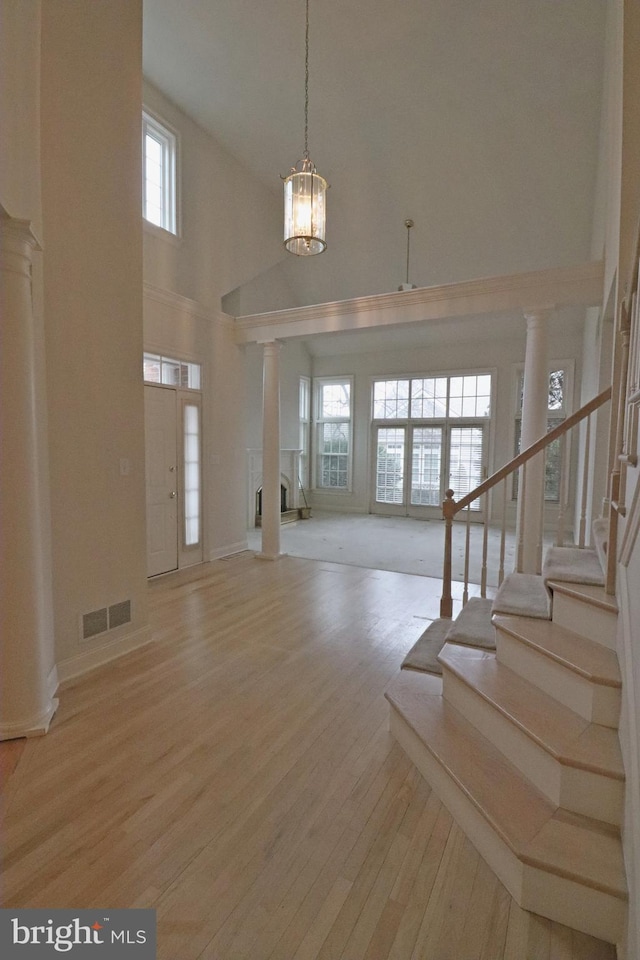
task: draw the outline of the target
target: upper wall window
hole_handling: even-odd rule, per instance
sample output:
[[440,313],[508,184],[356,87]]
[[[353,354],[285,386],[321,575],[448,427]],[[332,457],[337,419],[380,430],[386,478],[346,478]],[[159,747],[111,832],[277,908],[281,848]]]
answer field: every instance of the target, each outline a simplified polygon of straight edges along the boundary
[[177,140],[175,134],[149,114],[143,112],[142,135],[143,159],[143,216],[147,221],[172,233],[177,235],[177,210],[176,169]]
[[490,417],[492,374],[484,373],[479,375],[420,377],[405,379],[376,380],[373,384],[373,420],[408,419],[484,418]]
[[155,354],[145,353],[143,359],[143,376],[145,382],[159,384],[184,389],[201,390],[201,364],[188,362]]

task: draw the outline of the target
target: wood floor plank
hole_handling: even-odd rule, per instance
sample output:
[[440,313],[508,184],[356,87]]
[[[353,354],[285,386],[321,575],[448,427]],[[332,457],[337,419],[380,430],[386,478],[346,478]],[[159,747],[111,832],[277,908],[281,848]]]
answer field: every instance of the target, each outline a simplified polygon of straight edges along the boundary
[[[153,642],[62,686],[60,705],[47,736],[0,749],[0,768],[7,781],[3,793],[3,907],[153,907],[158,915],[158,960],[436,960],[455,947],[461,960],[475,946],[474,960],[509,960],[525,956],[527,919],[452,822],[452,818],[388,732],[388,706],[382,694],[421,632],[436,595],[427,579],[285,557],[269,564],[247,553],[229,562],[217,561],[153,581],[148,588]],[[593,952],[594,944],[571,939],[574,960],[611,960],[611,954]],[[564,949],[568,939],[563,933],[553,949]]]

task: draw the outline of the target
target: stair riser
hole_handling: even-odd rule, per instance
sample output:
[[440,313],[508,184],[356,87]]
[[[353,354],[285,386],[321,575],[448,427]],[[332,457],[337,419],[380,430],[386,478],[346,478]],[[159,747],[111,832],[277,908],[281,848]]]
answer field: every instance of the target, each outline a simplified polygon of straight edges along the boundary
[[560,806],[581,815],[601,820],[620,828],[623,822],[624,800],[624,782],[616,779],[605,777],[589,771],[567,766],[563,768],[560,802]]
[[467,684],[445,667],[443,671],[443,696],[481,733],[494,744],[519,771],[530,780],[538,790],[552,802],[570,811],[604,821],[618,827],[621,823],[623,787],[622,782],[587,771],[564,765],[555,758]]
[[610,943],[621,943],[626,925],[626,903],[615,897],[564,878],[556,876],[526,865],[523,880],[523,908]]
[[615,650],[616,646],[617,615],[578,598],[568,596],[555,589],[553,596],[552,615],[553,622],[606,647]]
[[466,794],[427,748],[400,714],[392,707],[390,713],[390,727],[392,734],[484,859],[515,900],[526,909],[611,943],[618,942],[622,936],[624,908],[620,901],[608,895],[522,863],[502,837],[485,818]]
[[469,798],[417,736],[411,727],[392,706],[390,712],[390,731],[421,774],[502,883],[517,902],[521,904],[523,873],[522,865],[505,841],[479,811]]
[[497,629],[497,656],[499,661],[523,678],[548,694],[588,721],[617,729],[620,712],[620,689],[592,683],[529,645]]

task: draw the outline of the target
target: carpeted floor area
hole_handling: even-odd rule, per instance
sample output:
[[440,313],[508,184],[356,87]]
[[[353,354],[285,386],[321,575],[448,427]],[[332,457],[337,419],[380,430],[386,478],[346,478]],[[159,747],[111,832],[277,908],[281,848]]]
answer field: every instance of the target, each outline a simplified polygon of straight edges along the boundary
[[[427,521],[401,517],[384,517],[375,515],[331,513],[314,510],[310,519],[283,525],[281,529],[281,551],[293,556],[437,578],[442,576],[444,534],[444,522],[437,520]],[[466,528],[465,523],[455,523],[453,534],[453,578],[458,581],[464,580],[464,548]],[[469,579],[471,583],[480,583],[483,527],[479,524],[471,524],[471,557]],[[500,531],[496,528],[489,531],[488,584],[497,587],[500,549]],[[505,555],[505,574],[514,568],[515,538],[513,531],[507,533]],[[261,530],[253,529],[248,532],[248,546],[258,552],[261,548]]]

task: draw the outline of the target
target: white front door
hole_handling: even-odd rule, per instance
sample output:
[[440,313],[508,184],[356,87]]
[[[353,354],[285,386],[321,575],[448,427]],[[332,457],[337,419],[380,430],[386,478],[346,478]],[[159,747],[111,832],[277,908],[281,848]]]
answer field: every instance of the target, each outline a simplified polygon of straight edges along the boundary
[[175,391],[151,386],[145,386],[146,497],[147,507],[147,575],[152,576],[178,569],[178,482],[176,400]]

